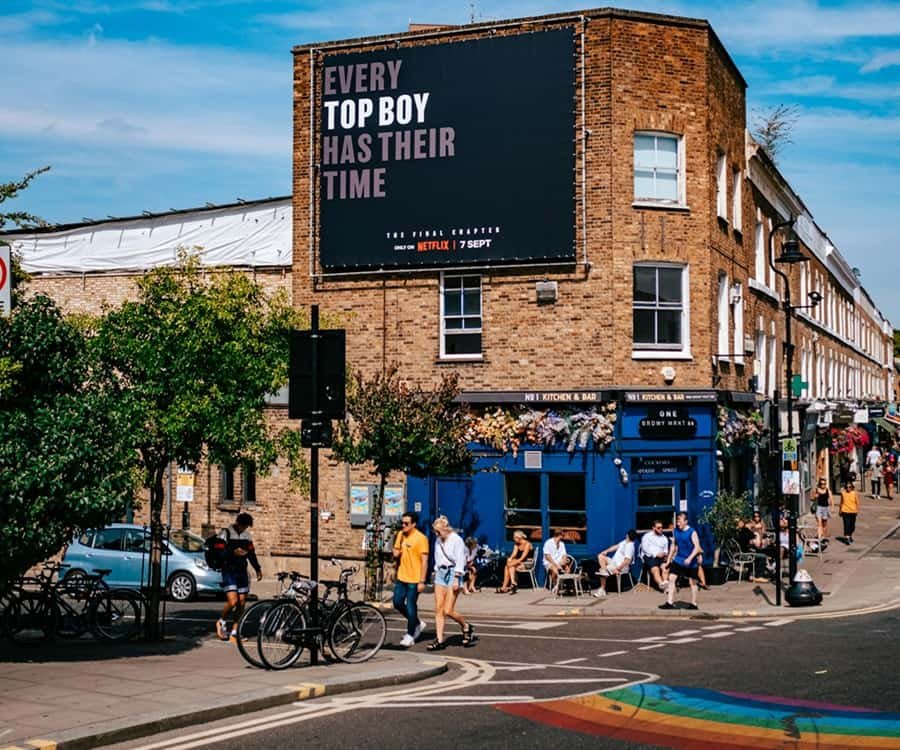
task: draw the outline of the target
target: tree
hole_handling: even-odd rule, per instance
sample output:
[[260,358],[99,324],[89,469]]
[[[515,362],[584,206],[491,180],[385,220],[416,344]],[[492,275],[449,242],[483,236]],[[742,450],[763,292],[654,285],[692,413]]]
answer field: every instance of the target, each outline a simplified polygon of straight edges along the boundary
[[799,106],[780,104],[768,109],[755,109],[751,131],[752,136],[764,149],[772,161],[776,163],[784,147],[794,142],[790,136],[799,118]]
[[47,296],[39,295],[15,304],[11,317],[0,319],[0,533],[3,543],[3,564],[0,568],[0,590],[34,564],[57,552],[77,531],[93,526],[102,526],[119,517],[135,491],[134,454],[110,393],[102,388],[91,366],[84,337]]
[[263,473],[276,458],[278,441],[264,418],[265,397],[287,382],[288,330],[300,322],[284,294],[268,297],[256,282],[239,272],[214,272],[206,280],[196,257],[182,254],[178,267],[152,269],[138,283],[138,298],[110,311],[99,321],[94,346],[129,432],[142,469],[141,481],[150,494],[150,598],[146,629],[148,639],[159,638],[159,600],[161,585],[162,518],[165,471],[173,464],[194,466],[202,459],[230,467],[252,464]]
[[[24,211],[0,211],[0,230],[8,223],[20,228],[30,228],[47,226],[47,222],[40,218]],[[21,192],[25,190],[34,178],[50,169],[49,165],[28,173],[21,180],[4,183],[0,183],[0,203],[17,198]]]
[[392,365],[387,372],[366,381],[359,371],[352,376],[347,393],[348,418],[338,424],[332,448],[334,457],[353,465],[370,464],[379,479],[379,487],[372,510],[373,523],[370,529],[367,550],[367,593],[374,598],[383,563],[380,553],[381,528],[384,492],[389,475],[395,472],[402,472],[415,477],[421,477],[472,473],[473,459],[466,442],[466,415],[462,406],[455,401],[458,391],[456,375],[444,375],[435,390],[412,387],[400,380],[397,365]]

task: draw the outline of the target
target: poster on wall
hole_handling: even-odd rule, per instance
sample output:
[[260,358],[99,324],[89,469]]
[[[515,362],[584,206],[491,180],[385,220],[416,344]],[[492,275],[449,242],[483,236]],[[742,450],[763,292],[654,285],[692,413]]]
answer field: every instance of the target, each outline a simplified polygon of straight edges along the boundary
[[574,36],[571,28],[458,42],[325,56],[316,89],[322,100],[318,123],[320,212],[319,258],[324,269],[392,268],[517,261],[575,262],[574,176],[575,158],[575,103]]
[[350,491],[350,512],[351,516],[368,516],[370,512],[370,484],[356,484],[351,486]]
[[389,485],[385,487],[383,510],[383,516],[386,518],[396,518],[401,516],[404,511],[404,506],[403,485]]

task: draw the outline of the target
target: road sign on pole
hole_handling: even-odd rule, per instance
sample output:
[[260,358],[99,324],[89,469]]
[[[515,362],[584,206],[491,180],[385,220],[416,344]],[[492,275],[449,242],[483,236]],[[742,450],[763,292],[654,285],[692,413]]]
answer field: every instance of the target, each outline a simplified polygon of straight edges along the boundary
[[9,317],[11,308],[11,294],[12,278],[10,254],[10,246],[0,243],[0,317]]

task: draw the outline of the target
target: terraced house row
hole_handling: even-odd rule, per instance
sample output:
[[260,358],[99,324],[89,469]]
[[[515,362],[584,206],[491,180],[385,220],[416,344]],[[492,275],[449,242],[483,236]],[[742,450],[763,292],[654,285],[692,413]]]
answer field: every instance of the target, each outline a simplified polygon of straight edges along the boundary
[[[35,283],[76,311],[130,295],[138,269],[172,261],[177,244],[207,247],[206,262],[236,266],[290,292],[294,303],[345,317],[348,364],[370,376],[397,362],[406,381],[428,385],[455,371],[470,409],[477,471],[471,477],[392,478],[389,510],[416,509],[427,519],[442,512],[467,533],[501,549],[520,528],[535,542],[559,525],[574,555],[589,554],[658,517],[669,523],[682,508],[695,518],[721,488],[756,491],[764,468],[757,440],[775,392],[786,393],[783,302],[789,290],[794,305],[793,339],[803,484],[830,470],[827,429],[889,411],[894,387],[892,329],[850,265],[785,177],[747,133],[745,80],[707,21],[606,9],[453,27],[417,26],[404,33],[295,47],[293,189],[287,198],[73,226],[14,237]],[[238,506],[256,509],[258,547],[289,566],[308,553],[308,530],[282,466],[266,477],[199,467],[197,524],[222,524]],[[321,549],[351,557],[360,555],[375,482],[366,469],[331,462],[323,452]],[[796,240],[806,262],[777,265],[785,240]],[[287,420],[285,400],[276,396],[270,407],[272,420]]]

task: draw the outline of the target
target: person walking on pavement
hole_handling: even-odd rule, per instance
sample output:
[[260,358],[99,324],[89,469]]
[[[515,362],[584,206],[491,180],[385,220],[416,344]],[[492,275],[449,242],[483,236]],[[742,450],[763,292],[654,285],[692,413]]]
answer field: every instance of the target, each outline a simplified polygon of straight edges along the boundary
[[831,495],[825,478],[820,478],[815,489],[813,490],[812,499],[815,505],[815,514],[817,521],[819,537],[823,539],[827,538],[827,528],[830,517],[830,507]]
[[433,523],[432,527],[436,535],[434,582],[436,639],[426,647],[430,651],[446,649],[445,622],[448,617],[458,623],[462,629],[464,646],[471,645],[474,639],[474,629],[455,608],[466,571],[466,547],[461,537],[453,530],[445,516],[439,516]]
[[893,453],[889,453],[883,462],[883,471],[882,475],[887,499],[892,501],[895,479],[895,473],[897,469],[897,464]]
[[874,444],[866,454],[865,462],[867,471],[870,477],[870,488],[872,496],[877,497],[880,495],[881,474],[881,464],[882,454],[877,444]]
[[841,494],[840,514],[843,522],[845,542],[849,545],[853,543],[853,539],[859,507],[858,496],[856,491],[852,482],[848,482],[845,486]]
[[[247,568],[249,563],[255,569],[257,581],[262,580],[262,572],[256,554],[249,528],[254,524],[251,514],[244,512],[237,516],[232,526],[222,529],[218,536],[225,541],[224,560],[222,570],[222,583],[226,598],[226,603],[216,624],[217,636],[224,641],[232,637],[236,637],[236,625],[244,609],[250,586]],[[229,615],[232,620],[231,629],[228,626]]]
[[411,647],[422,633],[425,623],[418,618],[417,600],[420,592],[424,591],[428,565],[429,545],[427,537],[416,528],[418,514],[412,511],[404,514],[401,519],[401,530],[394,541],[393,556],[398,566],[396,578],[394,585],[393,606],[407,621],[407,631],[401,639],[400,645],[407,648]]
[[698,609],[697,602],[699,557],[702,552],[697,532],[689,526],[686,512],[679,512],[676,518],[676,528],[673,534],[673,542],[670,548],[668,560],[669,579],[666,594],[667,601],[658,608],[663,609],[675,609],[674,600],[677,579],[682,576],[688,579],[691,590],[691,602],[686,608],[694,610]]

